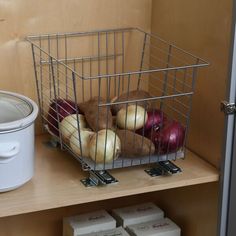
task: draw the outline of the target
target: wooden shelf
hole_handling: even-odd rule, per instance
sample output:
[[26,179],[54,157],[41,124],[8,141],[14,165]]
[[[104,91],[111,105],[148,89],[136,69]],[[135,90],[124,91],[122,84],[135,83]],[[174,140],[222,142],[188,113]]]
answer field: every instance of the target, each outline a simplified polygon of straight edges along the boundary
[[87,173],[82,171],[79,163],[66,152],[61,151],[60,149],[48,147],[45,142],[50,139],[48,135],[41,135],[36,137],[36,163],[35,174],[33,179],[20,188],[16,190],[0,194],[0,217],[3,217],[44,210],[97,201],[126,196],[186,186],[218,181],[219,177],[218,171],[210,165],[191,152],[187,152],[187,156],[185,160],[179,160],[175,163],[183,169],[183,172],[174,176],[156,177],[152,178],[144,172],[144,166],[129,168],[119,169],[111,171],[112,175],[119,180],[118,184],[103,187],[85,188],[80,181],[83,178],[87,177]]

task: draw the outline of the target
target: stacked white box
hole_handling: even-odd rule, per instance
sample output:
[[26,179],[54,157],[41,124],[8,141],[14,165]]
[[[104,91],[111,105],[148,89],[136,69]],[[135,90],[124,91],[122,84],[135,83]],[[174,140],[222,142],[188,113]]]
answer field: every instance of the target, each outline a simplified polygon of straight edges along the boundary
[[163,218],[165,219],[155,220],[150,222],[142,223],[134,225],[131,225],[127,227],[127,231],[133,236],[179,236],[181,235],[181,231],[179,227],[173,222],[169,219],[167,218]]
[[127,207],[115,209],[112,212],[112,214],[117,221],[118,225],[125,227],[129,225],[136,224],[144,222],[149,222],[147,221],[162,219],[164,216],[164,212],[158,207],[154,204],[150,202],[146,203]]
[[93,212],[79,215],[65,218],[63,220],[63,236],[77,236],[87,234],[94,232],[96,232],[113,229],[116,228],[116,223],[115,219],[104,210],[100,210],[100,211]]
[[103,231],[95,233],[87,234],[82,236],[131,236],[122,228],[124,227],[119,227],[111,230],[109,230]]

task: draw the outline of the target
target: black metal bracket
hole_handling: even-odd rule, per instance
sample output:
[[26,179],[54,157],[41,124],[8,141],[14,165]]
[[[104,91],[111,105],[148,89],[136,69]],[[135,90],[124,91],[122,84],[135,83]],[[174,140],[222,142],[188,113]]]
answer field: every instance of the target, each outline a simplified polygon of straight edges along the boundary
[[162,161],[157,163],[157,166],[154,167],[149,169],[146,169],[145,172],[152,177],[159,176],[167,175],[171,175],[176,174],[182,172],[181,168],[174,164],[173,162],[169,161]]
[[118,180],[116,179],[110,174],[106,171],[105,170],[101,171],[96,171],[90,170],[89,172],[90,176],[87,178],[81,180],[81,182],[85,187],[102,186],[112,184],[118,183]]

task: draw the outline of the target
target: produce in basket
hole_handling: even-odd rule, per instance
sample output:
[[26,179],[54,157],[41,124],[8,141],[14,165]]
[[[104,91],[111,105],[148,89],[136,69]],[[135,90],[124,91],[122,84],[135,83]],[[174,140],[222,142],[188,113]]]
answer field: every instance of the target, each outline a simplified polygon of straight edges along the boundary
[[156,152],[160,154],[165,154],[175,152],[177,151],[183,146],[185,137],[185,129],[179,122],[172,120],[173,121],[168,120],[170,121],[165,122],[163,128],[159,129],[154,129],[150,130],[147,136],[150,140],[152,140],[155,145],[156,149]]
[[147,138],[133,132],[134,131],[126,130],[117,130],[116,132],[121,141],[121,155],[126,157],[147,156],[154,154],[155,150],[155,146],[152,142],[152,141]]
[[146,135],[149,130],[152,129],[156,130],[157,129],[163,125],[167,119],[167,118],[161,110],[157,109],[152,109],[154,110],[149,110],[147,113],[147,120],[144,126],[140,129],[136,130],[136,134],[137,133],[141,135]]
[[[68,99],[64,99],[58,98],[60,99],[54,99],[51,103],[49,107],[48,116],[47,114],[48,127],[51,132],[57,136],[59,136],[59,129],[58,131],[59,124],[66,116],[76,113],[76,107],[78,108],[76,104],[72,101]],[[59,122],[58,120],[59,118]]]
[[111,107],[105,106],[98,107],[99,103],[106,103],[106,100],[102,98],[95,97],[84,103],[79,104],[80,109],[81,109],[85,116],[85,118],[90,128],[92,128],[93,131],[98,131],[104,129],[111,129],[113,124],[113,120],[112,115],[110,108]]
[[[89,157],[89,144],[93,135],[94,135],[94,132],[85,130],[81,130],[79,133],[77,129],[76,131],[74,131],[70,138],[70,146],[74,153],[80,156],[87,157]],[[81,139],[81,143],[80,141]]]
[[161,126],[167,118],[166,117],[162,111],[158,109],[153,109],[155,110],[151,110],[147,112],[147,122],[145,124],[145,129],[148,130],[152,128],[157,128]]
[[85,129],[87,125],[84,116],[80,114],[78,114],[79,126],[80,129],[78,129],[78,127],[77,114],[73,114],[65,117],[59,124],[59,129],[62,135],[63,140],[66,142],[68,142],[70,138],[70,137],[74,131],[78,130],[82,131],[81,130]]
[[113,124],[111,130],[113,130],[115,132],[117,128],[117,117],[115,116],[112,117],[113,121]]
[[111,162],[119,157],[121,149],[121,142],[119,138],[116,134],[116,133],[111,130],[108,129],[104,129],[97,132],[97,133],[93,135],[89,144],[89,150],[90,158],[93,160],[97,163],[104,163]]
[[143,107],[134,105],[131,105],[126,108],[123,108],[118,111],[117,116],[117,124],[120,128],[125,129],[132,130],[136,130],[142,128],[145,124],[147,120],[147,113]]
[[141,106],[147,110],[151,105],[151,102],[149,101],[142,101],[135,103],[136,102],[131,103],[128,101],[140,99],[145,99],[153,97],[147,92],[143,90],[132,90],[134,91],[127,92],[122,94],[116,98],[114,98],[110,101],[113,102],[123,102],[127,101],[127,103],[121,104],[115,104],[111,106],[111,108],[112,114],[116,115],[119,110],[123,108],[125,109],[126,108],[126,104],[131,105],[137,104],[137,105]]

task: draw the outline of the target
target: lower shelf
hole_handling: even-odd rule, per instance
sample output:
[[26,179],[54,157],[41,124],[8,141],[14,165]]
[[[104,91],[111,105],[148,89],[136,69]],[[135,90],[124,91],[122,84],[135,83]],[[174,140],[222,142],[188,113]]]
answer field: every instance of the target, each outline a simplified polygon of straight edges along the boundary
[[0,217],[15,215],[32,212],[39,211],[67,206],[92,202],[120,197],[157,191],[167,189],[218,181],[219,177],[218,171],[212,166],[194,154],[188,151],[185,160],[179,160],[175,162],[184,172],[173,176],[151,177],[144,172],[145,166],[134,167],[132,168],[117,169],[110,172],[115,178],[119,180],[118,184],[107,186],[91,188],[86,188],[81,184],[80,180],[87,177],[87,173],[82,171],[80,164],[67,153],[55,148],[48,147],[45,143],[49,139],[49,135],[41,135],[36,137],[36,151],[35,174],[32,180],[20,188],[16,190],[0,194]]

